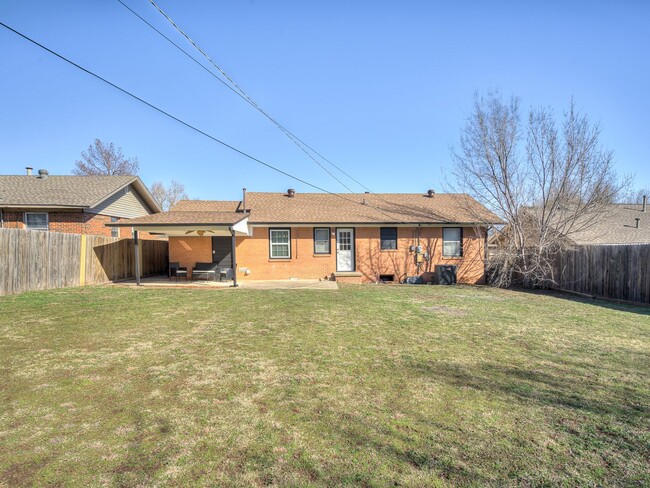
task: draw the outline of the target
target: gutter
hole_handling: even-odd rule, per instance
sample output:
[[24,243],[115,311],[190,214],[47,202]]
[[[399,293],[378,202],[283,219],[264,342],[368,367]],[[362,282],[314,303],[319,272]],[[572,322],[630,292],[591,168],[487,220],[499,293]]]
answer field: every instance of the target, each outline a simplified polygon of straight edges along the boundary
[[27,209],[25,210],[34,209],[42,210],[45,209],[62,209],[77,210],[77,209],[82,211],[85,209],[91,208],[86,206],[72,205],[51,205],[43,204],[45,205],[25,204],[10,204],[8,205],[3,205],[2,208],[11,209]]
[[206,226],[233,226],[247,219],[249,216],[245,216],[238,220],[233,222],[216,222],[208,223],[204,222],[200,223],[185,222],[181,223],[165,223],[161,222],[153,223],[135,223],[128,220],[121,222],[117,222],[105,223],[104,225],[108,227],[160,227],[165,226],[174,227],[197,226],[197,227]]
[[493,223],[473,222],[420,222],[404,223],[403,221],[397,222],[304,222],[306,221],[296,222],[273,221],[275,222],[249,222],[250,227],[287,225],[300,226],[342,226],[346,225],[353,226],[364,226],[371,227],[388,225],[402,227],[427,226],[487,226],[494,225]]

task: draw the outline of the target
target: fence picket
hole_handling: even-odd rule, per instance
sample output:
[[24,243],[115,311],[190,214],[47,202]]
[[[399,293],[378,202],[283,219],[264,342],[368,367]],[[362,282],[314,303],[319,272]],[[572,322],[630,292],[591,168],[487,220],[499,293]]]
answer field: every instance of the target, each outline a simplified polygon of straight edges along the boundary
[[650,244],[640,244],[638,245],[592,245],[580,246],[563,252],[556,260],[556,273],[560,277],[557,281],[557,288],[602,297],[644,303],[650,303]]
[[[85,261],[85,274],[86,284],[97,284],[122,279],[134,277],[134,253],[132,239],[86,235],[87,243],[85,255],[81,256],[81,235],[16,229],[0,228],[0,296],[29,291],[80,285],[81,259]],[[141,240],[143,276],[165,273],[167,268],[168,242],[161,240]]]

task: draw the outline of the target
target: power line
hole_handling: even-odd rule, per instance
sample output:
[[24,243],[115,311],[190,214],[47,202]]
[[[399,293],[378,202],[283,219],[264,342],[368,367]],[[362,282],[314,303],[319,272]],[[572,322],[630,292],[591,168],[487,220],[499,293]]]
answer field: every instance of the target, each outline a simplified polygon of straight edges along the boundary
[[206,67],[198,60],[176,43],[144,18],[121,0],[116,0],[134,15],[156,32],[175,47],[186,56],[231,91],[238,96],[248,102],[240,93],[229,84],[224,81],[212,71]]
[[[40,48],[91,76],[97,79],[158,112],[190,129],[235,152],[249,159],[274,171],[315,189],[358,205],[363,205],[373,209],[389,217],[394,218],[394,216],[378,208],[363,202],[359,202],[343,195],[332,192],[289,173],[248,153],[229,144],[162,109],[114,83],[49,48],[35,40],[0,21],[1,26]],[[399,223],[408,223],[403,221]]]
[[[148,0],[168,22],[200,53],[232,84],[229,88],[262,114],[281,131],[311,159],[320,167],[334,179],[352,193],[354,191],[344,183],[326,168],[304,148],[307,148],[367,191],[371,190],[321,154],[277,121],[260,106],[210,57],[181,27],[152,0]],[[122,0],[116,0],[121,4],[173,44],[206,70],[204,66],[170,40],[163,34],[122,2]],[[228,85],[222,80],[210,72],[214,76],[222,83]]]

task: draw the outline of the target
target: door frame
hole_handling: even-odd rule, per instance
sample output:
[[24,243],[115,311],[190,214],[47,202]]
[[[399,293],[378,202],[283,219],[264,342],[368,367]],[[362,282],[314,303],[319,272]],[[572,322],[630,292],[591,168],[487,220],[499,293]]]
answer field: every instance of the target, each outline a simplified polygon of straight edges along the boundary
[[[336,227],[335,230],[336,237],[335,241],[336,249],[336,272],[354,272],[356,269],[356,231],[354,227]],[[351,230],[352,260],[352,270],[338,270],[338,256],[339,248],[338,250],[339,242],[339,230]]]

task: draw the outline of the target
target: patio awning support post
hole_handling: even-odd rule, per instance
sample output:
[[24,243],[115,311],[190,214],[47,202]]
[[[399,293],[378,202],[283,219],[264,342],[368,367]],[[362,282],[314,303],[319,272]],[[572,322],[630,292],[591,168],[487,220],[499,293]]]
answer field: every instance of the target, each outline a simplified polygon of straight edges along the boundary
[[236,240],[235,231],[231,225],[230,230],[232,238],[231,245],[231,253],[233,272],[233,287],[238,287],[237,276],[236,248]]
[[140,261],[139,244],[138,235],[138,231],[134,229],[133,234],[134,249],[135,257],[135,273],[137,287],[141,285]]

